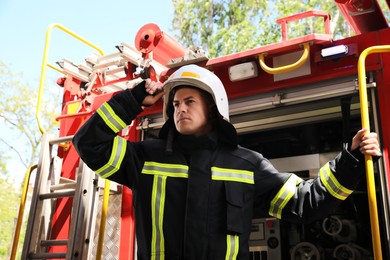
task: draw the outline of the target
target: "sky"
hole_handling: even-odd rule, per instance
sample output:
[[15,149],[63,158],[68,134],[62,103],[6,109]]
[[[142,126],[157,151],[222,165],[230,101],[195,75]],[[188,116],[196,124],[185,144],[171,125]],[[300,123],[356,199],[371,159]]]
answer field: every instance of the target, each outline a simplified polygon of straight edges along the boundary
[[[101,48],[106,54],[116,52],[115,46],[123,42],[134,46],[134,40],[137,32],[144,25],[148,23],[156,23],[163,32],[169,33],[173,12],[173,7],[171,1],[163,0],[136,1],[132,0],[113,1],[91,0],[69,0],[65,1],[47,0],[0,0],[0,59],[5,62],[16,72],[23,72],[23,75],[34,80],[39,80],[47,29],[51,24],[56,23],[65,27]],[[87,57],[93,50],[70,36],[59,29],[55,28],[52,31],[48,56],[49,62],[55,62],[65,58],[69,58],[77,63]]]
[[[141,27],[149,23],[155,23],[166,33],[173,36],[170,30],[173,13],[172,1],[162,0],[137,1],[131,0],[113,1],[91,0],[69,0],[65,1],[47,0],[0,0],[0,61],[5,62],[13,73],[22,73],[21,81],[26,82],[38,90],[47,31],[50,25],[59,24],[64,27],[99,47],[106,54],[117,53],[115,46],[123,42],[133,46],[136,34]],[[69,59],[77,64],[81,63],[86,57],[96,51],[56,27],[51,32],[49,48],[47,52],[48,62],[52,64],[65,58]],[[17,181],[23,180],[25,169],[21,164],[16,162],[19,159],[15,157],[11,167]],[[58,78],[63,75],[49,68],[47,70],[58,74]],[[2,127],[0,132],[3,136],[8,135]],[[49,76],[46,76],[46,85],[48,85]]]

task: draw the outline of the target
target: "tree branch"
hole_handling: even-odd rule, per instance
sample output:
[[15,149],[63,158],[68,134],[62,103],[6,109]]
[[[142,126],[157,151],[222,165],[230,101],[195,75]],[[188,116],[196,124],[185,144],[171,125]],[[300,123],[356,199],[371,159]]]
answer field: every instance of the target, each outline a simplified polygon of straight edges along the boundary
[[14,147],[9,144],[2,138],[0,138],[1,143],[2,142],[17,154],[19,158],[21,163],[27,168],[28,167],[24,161],[21,155]]
[[14,123],[6,117],[0,114],[1,119],[2,118],[8,123],[16,127],[17,127],[17,124]]

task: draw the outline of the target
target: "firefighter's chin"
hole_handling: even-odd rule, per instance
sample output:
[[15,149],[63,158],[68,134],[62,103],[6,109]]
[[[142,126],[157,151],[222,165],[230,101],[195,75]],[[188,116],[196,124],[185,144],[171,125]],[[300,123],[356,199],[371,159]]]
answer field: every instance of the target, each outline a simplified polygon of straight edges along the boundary
[[191,120],[185,119],[180,119],[182,120],[178,120],[175,125],[178,132],[183,135],[195,135],[196,131],[192,125],[190,121]]
[[212,127],[211,125],[205,124],[199,124],[187,118],[185,119],[181,119],[176,121],[175,124],[177,130],[180,134],[185,135],[202,136],[207,134],[211,131]]

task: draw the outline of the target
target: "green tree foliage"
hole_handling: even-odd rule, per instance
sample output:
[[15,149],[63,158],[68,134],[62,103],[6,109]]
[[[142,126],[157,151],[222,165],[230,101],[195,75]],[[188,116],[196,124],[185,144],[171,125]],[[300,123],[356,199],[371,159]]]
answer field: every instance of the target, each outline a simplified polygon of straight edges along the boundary
[[264,42],[267,37],[265,31],[258,28],[264,28],[266,22],[270,17],[271,13],[268,12],[267,1],[256,0],[220,1],[209,1],[211,0],[189,2],[185,0],[173,0],[174,11],[173,29],[178,31],[180,36],[179,38],[184,46],[191,47],[201,46],[206,51],[213,57],[255,47]]
[[[31,165],[37,161],[38,149],[42,136],[37,125],[35,116],[37,97],[37,90],[32,87],[27,83],[23,81],[22,74],[16,74],[10,71],[9,67],[4,63],[0,61],[0,93],[0,120],[2,123],[2,134],[0,137],[0,168],[1,172],[0,177],[14,177],[9,175],[10,171],[14,171],[9,164],[11,158],[16,158],[20,167],[21,164],[24,171]],[[56,93],[49,93],[52,98],[46,98],[47,101],[42,109],[45,121],[50,128],[57,124],[54,118],[55,114],[55,108],[60,105],[53,103],[59,100],[55,97]]]
[[7,259],[13,237],[17,214],[20,202],[19,195],[18,197],[19,192],[11,183],[5,180],[0,178],[0,212],[1,210],[0,219],[0,259]]
[[[256,0],[201,0],[197,1],[177,0],[173,0],[174,12],[174,17],[172,23],[172,28],[178,35],[176,38],[185,46],[190,48],[200,46],[212,57],[216,57],[254,48],[281,41],[281,27],[277,24],[276,20],[280,18],[311,10],[320,10],[328,12],[331,16],[333,38],[341,38],[349,35],[350,32],[346,23],[339,11],[337,6],[333,0],[308,0],[300,1],[290,0],[280,1],[272,0],[268,1]],[[323,28],[323,19],[320,18],[313,21],[300,21],[290,26],[288,34],[292,37],[296,37],[305,35],[309,33],[324,33],[324,30],[317,30]]]

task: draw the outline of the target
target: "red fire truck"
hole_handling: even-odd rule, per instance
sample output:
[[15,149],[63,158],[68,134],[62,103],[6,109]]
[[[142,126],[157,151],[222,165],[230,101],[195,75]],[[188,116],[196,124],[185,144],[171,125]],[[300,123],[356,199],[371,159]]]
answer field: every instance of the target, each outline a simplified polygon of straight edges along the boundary
[[[71,143],[73,135],[101,104],[118,91],[134,86],[148,72],[150,78],[164,82],[170,74],[183,64],[195,63],[212,71],[221,78],[228,94],[230,103],[230,119],[238,132],[240,145],[260,152],[271,161],[278,170],[294,172],[303,178],[314,178],[321,166],[341,150],[341,144],[349,140],[362,126],[378,133],[384,156],[374,163],[370,157],[366,157],[366,177],[354,193],[327,217],[308,225],[287,223],[263,214],[253,215],[253,228],[250,238],[250,253],[254,259],[390,259],[389,228],[389,208],[390,166],[389,157],[390,135],[390,29],[377,0],[335,0],[356,36],[338,40],[332,40],[330,29],[330,15],[321,11],[310,11],[279,19],[282,35],[281,42],[210,59],[201,48],[185,48],[154,24],[147,24],[140,29],[135,38],[135,47],[125,43],[116,46],[117,52],[107,55],[98,47],[59,24],[48,27],[37,109],[38,124],[44,137],[38,164],[29,169],[26,180],[31,172],[37,170],[22,253],[22,259],[102,259],[135,259],[137,247],[135,239],[131,189],[101,179],[80,160]],[[46,132],[40,118],[41,97],[45,87],[46,67],[57,70],[61,75],[57,82],[63,89],[62,112],[57,118],[60,124],[58,136],[52,136]],[[55,65],[46,62],[51,30],[57,28],[97,50],[80,65],[64,59]],[[146,109],[133,123],[119,134],[127,139],[135,141],[156,137],[163,123],[162,104]],[[324,32],[291,38],[287,34],[290,22],[316,16],[323,20]],[[21,206],[15,238],[17,242],[24,211]],[[17,244],[13,244],[12,255],[14,260]],[[22,200],[23,207],[26,198],[26,187]]]

